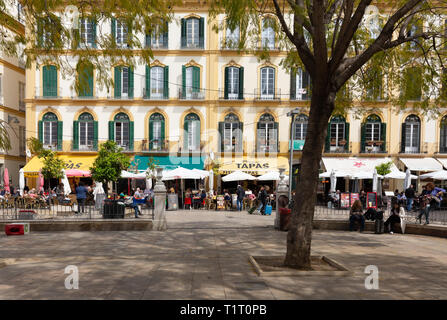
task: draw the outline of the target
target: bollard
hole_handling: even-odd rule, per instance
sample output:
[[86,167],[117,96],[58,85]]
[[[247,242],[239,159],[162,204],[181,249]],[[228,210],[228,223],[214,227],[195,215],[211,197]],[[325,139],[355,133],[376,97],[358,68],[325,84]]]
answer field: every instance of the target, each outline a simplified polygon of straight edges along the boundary
[[278,183],[276,194],[276,212],[274,224],[275,229],[280,229],[280,209],[283,208],[287,208],[287,206],[289,202],[288,196],[289,188],[285,180],[284,169],[280,167],[280,180]]
[[165,211],[166,203],[166,188],[162,180],[162,174],[163,168],[158,167],[156,170],[157,171],[156,176],[157,181],[154,187],[154,230],[163,231],[167,230],[167,223]]

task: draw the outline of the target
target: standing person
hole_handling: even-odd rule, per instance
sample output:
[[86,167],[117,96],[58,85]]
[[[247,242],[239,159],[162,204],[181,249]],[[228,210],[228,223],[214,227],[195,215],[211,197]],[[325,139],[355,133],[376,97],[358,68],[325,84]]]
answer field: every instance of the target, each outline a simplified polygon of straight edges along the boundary
[[389,229],[390,234],[394,234],[394,224],[402,222],[401,221],[400,215],[404,216],[404,208],[400,206],[399,202],[394,202],[393,206],[391,210],[391,213],[389,217],[384,224],[385,227],[388,232]]
[[350,224],[350,231],[354,231],[355,222],[358,221],[360,222],[360,232],[363,232],[365,223],[365,219],[363,215],[363,211],[361,202],[360,200],[356,200],[353,204],[350,211],[350,216],[349,220]]
[[405,191],[405,196],[407,200],[407,212],[410,212],[412,209],[413,202],[415,195],[415,191],[413,185],[410,185]]
[[85,187],[83,182],[81,180],[78,187],[76,187],[76,195],[78,207],[77,214],[79,214],[82,207],[82,213],[86,212],[85,211],[85,203],[87,196],[88,189]]
[[236,193],[237,195],[237,207],[238,211],[242,211],[243,206],[243,202],[245,195],[245,191],[242,187],[241,185],[238,185]]
[[261,212],[262,215],[265,215],[265,209],[267,198],[267,193],[264,186],[261,186],[258,196],[258,199],[260,203],[257,209],[257,210]]
[[442,201],[442,196],[446,191],[447,190],[437,187],[436,188],[432,182],[431,182],[426,185],[427,195],[426,194],[428,205],[427,203],[425,209],[426,210],[422,211],[418,217],[420,224],[421,222],[421,218],[424,213],[425,213],[426,220],[426,224],[429,224],[429,218],[430,212],[434,209],[435,209],[439,208]]

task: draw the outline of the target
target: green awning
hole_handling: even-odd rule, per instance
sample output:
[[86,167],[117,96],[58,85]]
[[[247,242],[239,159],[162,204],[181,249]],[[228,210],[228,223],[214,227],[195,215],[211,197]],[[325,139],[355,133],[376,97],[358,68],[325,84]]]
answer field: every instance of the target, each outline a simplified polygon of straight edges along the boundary
[[204,167],[204,157],[195,157],[179,156],[181,157],[173,156],[156,156],[152,157],[148,156],[141,156],[137,155],[132,162],[131,165],[132,166],[138,165],[138,171],[144,171],[148,168],[149,159],[152,158],[154,162],[165,170],[172,170],[178,167],[181,167],[192,170],[193,169],[198,169],[202,170]]

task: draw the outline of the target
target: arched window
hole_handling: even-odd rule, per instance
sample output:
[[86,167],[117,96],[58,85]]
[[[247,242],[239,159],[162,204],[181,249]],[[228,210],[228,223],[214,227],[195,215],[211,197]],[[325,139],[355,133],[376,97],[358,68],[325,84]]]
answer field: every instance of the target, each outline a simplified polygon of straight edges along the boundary
[[93,78],[94,77],[93,72],[93,66],[90,62],[86,61],[80,61],[77,66],[77,81],[76,86],[79,97],[93,97],[93,87],[94,83]]
[[228,99],[232,100],[239,99],[243,99],[243,91],[244,67],[239,67],[231,66],[229,67],[225,67],[225,76],[224,99]]
[[219,122],[219,130],[221,142],[221,152],[242,152],[243,147],[242,146],[242,137],[243,123],[239,120],[238,116],[233,113],[230,113],[225,117],[224,122]]
[[203,93],[200,89],[200,68],[197,66],[182,66],[182,90],[181,99],[203,99],[204,97]]
[[415,115],[409,115],[405,120],[405,121],[402,125],[402,129],[401,152],[403,153],[420,153],[420,142],[421,122],[419,117]]
[[304,142],[305,138],[306,139],[308,123],[308,116],[304,114],[299,114],[295,119],[295,123],[294,121],[295,127],[294,132],[294,136],[293,140],[300,140]]
[[361,152],[371,152],[375,153],[380,152],[385,152],[386,132],[386,124],[382,122],[379,116],[372,114],[367,117],[365,122],[361,125]]
[[79,116],[78,120],[73,122],[73,150],[90,151],[97,150],[98,138],[98,122],[94,120],[93,116],[89,112],[84,112]]
[[134,144],[134,124],[129,118],[127,114],[121,112],[116,115],[113,121],[109,122],[109,139],[116,142],[117,144],[125,150],[133,150]]
[[268,113],[264,113],[261,117],[257,125],[257,135],[258,145],[257,152],[277,152],[278,148],[278,123],[274,119],[272,115]]
[[440,130],[440,147],[439,152],[442,153],[447,153],[447,116],[444,116],[441,121]]
[[204,49],[204,18],[191,17],[186,19],[181,19],[181,48],[199,48]]
[[326,142],[326,152],[345,152],[349,150],[349,125],[343,116],[339,115],[332,117],[328,126],[328,130]]
[[169,99],[169,67],[167,66],[164,67],[160,66],[146,66],[146,87],[144,92],[145,98],[150,99]]
[[268,100],[275,99],[275,69],[272,67],[265,67],[261,68],[261,94],[260,98]]
[[43,76],[42,74],[43,86],[43,97],[57,97],[58,93],[57,87],[58,83],[57,78],[57,70],[56,66],[51,65],[47,65],[42,68]]
[[39,140],[42,142],[44,147],[53,150],[62,150],[62,121],[58,121],[58,117],[52,112],[48,112],[43,116],[42,121],[39,121]]
[[275,48],[275,29],[274,31],[275,20],[271,18],[265,18],[262,23],[263,23],[262,32],[262,38],[261,42],[262,48],[273,49]]
[[309,73],[301,68],[296,69],[298,70],[291,72],[291,76],[290,99],[293,100],[308,100],[310,96],[310,87],[311,81]]
[[149,121],[149,147],[151,151],[160,151],[165,149],[165,119],[163,115],[159,113],[155,113],[150,116]]
[[134,75],[133,68],[124,66],[118,66],[114,68],[114,90],[115,98],[133,98],[134,92]]
[[200,151],[200,132],[201,128],[200,119],[198,115],[194,113],[190,113],[185,117],[184,124],[184,149],[187,151]]

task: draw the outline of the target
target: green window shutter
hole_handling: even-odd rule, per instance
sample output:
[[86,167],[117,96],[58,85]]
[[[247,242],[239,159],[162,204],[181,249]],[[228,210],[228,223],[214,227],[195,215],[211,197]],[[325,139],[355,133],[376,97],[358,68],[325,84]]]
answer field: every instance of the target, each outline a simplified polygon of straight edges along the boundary
[[236,148],[237,152],[243,152],[243,122],[239,122],[239,132],[237,144]]
[[406,134],[406,124],[404,123],[402,124],[401,141],[401,152],[404,153],[405,153]]
[[188,132],[189,122],[191,121],[185,120],[184,125],[184,147],[185,151],[188,150]]
[[114,133],[115,123],[114,121],[109,121],[109,140],[111,141],[115,141]]
[[380,138],[382,142],[381,150],[382,152],[386,152],[386,123],[381,123],[381,133]]
[[165,99],[169,99],[169,66],[165,66],[164,69],[164,79],[163,95]]
[[43,143],[43,121],[38,121],[38,137],[40,142]]
[[58,121],[58,125],[57,140],[57,147],[58,151],[61,151],[63,148],[63,123],[62,121]]
[[350,139],[349,141],[350,134],[349,136],[350,123],[345,122],[345,142],[346,140],[345,149],[347,151],[349,151],[349,145],[350,143],[349,144]]
[[129,79],[128,84],[129,82],[128,94],[129,98],[133,98],[134,96],[134,72],[132,67],[129,67]]
[[181,46],[182,48],[186,47],[187,39],[186,40],[187,35],[186,28],[186,20],[182,18],[181,21]]
[[146,86],[145,91],[145,96],[146,98],[150,98],[150,66],[146,65],[146,69],[145,86]]
[[331,136],[330,132],[331,133],[330,127],[331,129],[331,124],[329,121],[327,129],[327,133],[325,145],[325,152],[329,152],[330,150],[330,141],[331,139],[330,134]]
[[224,99],[228,99],[229,83],[229,67],[225,67],[224,85]]
[[182,66],[182,98],[184,99],[186,96],[186,67],[184,66]]
[[116,43],[116,20],[117,19],[113,18],[111,20],[111,29],[112,39],[113,43]]
[[165,149],[167,147],[166,143],[165,139],[166,141],[165,132],[165,120],[162,120],[161,123],[161,145],[162,149]]
[[296,70],[292,70],[291,74],[290,75],[290,100],[296,100]]
[[117,98],[121,97],[121,67],[115,67],[114,84],[114,88],[115,98]]
[[239,94],[238,98],[241,100],[243,99],[244,95],[244,67],[240,67],[239,70]]
[[95,19],[92,19],[93,38],[92,46],[93,48],[97,48],[97,41],[96,36],[97,38],[97,33],[96,29],[97,27],[97,23]]
[[204,49],[204,19],[202,16],[199,20],[199,44],[200,48]]
[[146,48],[150,48],[151,46],[151,34],[146,34],[145,37],[145,46]]
[[261,139],[264,138],[260,136],[261,123],[259,121],[257,124],[257,152],[260,152],[261,150]]
[[274,128],[276,132],[276,143],[274,147],[276,148],[272,151],[274,152],[278,152],[279,146],[279,123],[277,122],[274,123]]
[[56,97],[58,94],[58,85],[57,70],[56,66],[50,66],[51,74],[50,80],[51,82],[51,90],[52,96]]
[[168,48],[169,26],[169,24],[166,20],[165,23],[165,32],[163,34],[163,46],[166,48]]
[[225,123],[223,122],[219,122],[218,125],[219,132],[220,138],[220,152],[224,152],[224,127]]
[[195,92],[199,92],[200,90],[200,68],[198,67],[193,67],[193,87],[192,91]]
[[132,151],[134,150],[134,123],[132,120],[129,124],[129,150]]
[[366,133],[366,123],[362,123],[361,126],[361,148],[360,152],[365,152]]
[[53,97],[57,96],[57,68],[54,66],[44,66],[43,69],[43,96],[46,97]]
[[200,121],[194,121],[196,122],[196,126],[195,137],[194,137],[196,142],[196,146],[200,149],[197,150],[200,150],[201,134],[201,126]]
[[94,127],[94,133],[93,144],[93,148],[94,150],[98,150],[98,121],[94,121],[93,123]]
[[79,149],[79,121],[73,121],[73,149],[74,151],[78,151]]
[[127,31],[128,29],[127,38],[127,43],[128,41],[127,46],[128,48],[132,48],[131,44],[132,42],[132,26],[133,28],[132,24],[128,25],[127,26]]
[[154,135],[153,128],[153,121],[150,120],[149,123],[149,150],[152,150],[153,148],[153,139]]
[[40,46],[40,48],[44,46],[43,41],[43,34],[44,30],[43,25],[43,21],[42,19],[38,19],[37,22],[37,38],[38,36],[37,43],[39,48]]
[[303,101],[304,100],[308,100],[310,92],[310,77],[308,72],[304,70],[303,71],[303,89],[306,89],[306,94],[302,94]]

